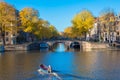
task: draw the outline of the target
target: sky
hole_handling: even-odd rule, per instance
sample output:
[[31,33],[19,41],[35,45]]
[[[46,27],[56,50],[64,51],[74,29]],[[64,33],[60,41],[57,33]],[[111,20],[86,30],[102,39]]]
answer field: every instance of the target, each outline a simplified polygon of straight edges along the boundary
[[102,10],[106,8],[113,8],[117,15],[120,11],[120,0],[6,0],[4,1],[14,6],[16,9],[21,10],[26,7],[30,7],[35,9],[39,11],[40,17],[41,18],[50,22],[50,24],[54,25],[58,31],[63,32],[65,28],[66,28],[72,25],[71,21],[75,15],[81,11],[81,10],[86,9],[87,9],[92,12],[92,13],[95,17],[99,16],[99,15],[101,11]]

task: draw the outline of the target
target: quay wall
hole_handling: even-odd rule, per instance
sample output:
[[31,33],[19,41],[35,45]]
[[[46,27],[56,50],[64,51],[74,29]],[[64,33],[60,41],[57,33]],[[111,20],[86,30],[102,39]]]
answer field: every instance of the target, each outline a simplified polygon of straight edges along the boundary
[[[41,43],[37,42],[35,43],[30,43],[15,45],[5,45],[4,47],[5,51],[9,51],[12,50],[10,51],[15,50],[17,51],[18,50],[26,50],[24,51],[33,50],[39,50],[40,48],[39,44]],[[109,48],[109,45],[105,43],[98,43],[92,42],[80,41],[79,44],[80,42],[80,46],[81,50],[90,51],[94,49],[105,49]],[[71,42],[65,42],[65,46],[68,46],[69,47]],[[51,49],[53,45],[53,42],[49,42],[51,43],[48,43],[50,47]]]
[[21,50],[25,51],[29,50],[29,47],[26,45],[5,45],[4,49],[5,47],[5,51],[16,51]]
[[93,42],[87,42],[83,41],[85,42],[81,42],[81,46],[82,50],[89,51],[93,50],[94,49],[108,49],[109,47],[110,46],[106,43]]

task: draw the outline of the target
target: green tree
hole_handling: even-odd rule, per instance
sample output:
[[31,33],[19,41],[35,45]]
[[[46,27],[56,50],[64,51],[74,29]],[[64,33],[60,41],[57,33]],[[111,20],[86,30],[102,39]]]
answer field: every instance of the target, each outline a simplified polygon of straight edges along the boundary
[[75,34],[79,37],[80,36],[85,35],[86,38],[86,34],[90,32],[89,31],[93,26],[94,22],[94,18],[91,12],[87,10],[82,10],[81,12],[76,15],[75,16],[72,21],[73,25],[73,29],[72,29],[74,33]]

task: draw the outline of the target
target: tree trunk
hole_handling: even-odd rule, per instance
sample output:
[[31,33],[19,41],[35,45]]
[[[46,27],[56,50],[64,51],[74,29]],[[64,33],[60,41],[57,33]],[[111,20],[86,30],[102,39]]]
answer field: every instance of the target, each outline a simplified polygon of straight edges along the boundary
[[88,33],[84,32],[85,40],[87,40],[87,34]]
[[2,33],[2,37],[3,45],[5,45],[5,32],[3,31]]
[[4,34],[1,27],[0,30],[0,35],[1,33],[0,37],[1,36],[2,43],[4,46],[5,42]]

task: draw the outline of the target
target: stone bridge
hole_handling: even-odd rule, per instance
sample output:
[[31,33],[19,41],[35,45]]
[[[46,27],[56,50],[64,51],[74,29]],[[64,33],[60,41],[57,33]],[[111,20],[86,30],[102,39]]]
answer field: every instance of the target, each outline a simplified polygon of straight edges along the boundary
[[92,42],[83,41],[73,40],[57,40],[55,41],[47,41],[46,43],[52,48],[53,45],[54,47],[54,44],[59,43],[63,43],[66,47],[70,48],[71,43],[74,42],[78,42],[80,46],[80,50],[89,51],[91,51],[93,49],[105,49],[109,48],[109,45],[105,43],[101,43],[97,42],[98,43]]
[[50,47],[52,48],[55,44],[59,43],[63,43],[67,48],[70,48],[71,43],[74,42],[79,42],[79,43],[81,47],[81,41],[71,40],[57,40],[53,41],[48,41],[46,42],[49,46]]
[[[80,46],[80,50],[91,51],[93,49],[105,49],[109,47],[109,45],[104,43],[95,43],[83,41],[71,40],[57,40],[53,41],[43,41],[48,44],[50,49],[52,49],[54,45],[58,43],[62,43],[68,48],[70,48],[71,43],[74,42],[79,42]],[[39,50],[40,48],[40,42],[34,42],[36,43],[32,42],[31,43],[16,45],[11,45],[5,46],[5,50]]]

